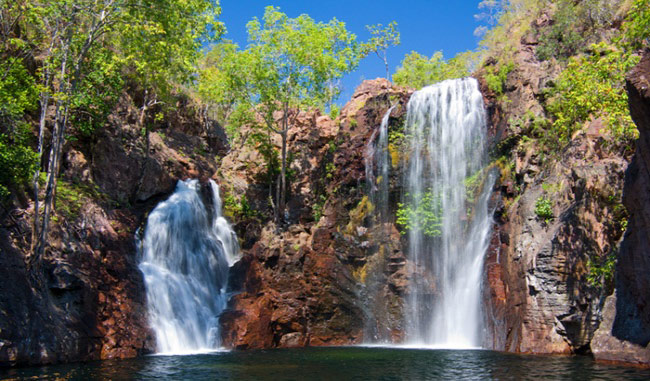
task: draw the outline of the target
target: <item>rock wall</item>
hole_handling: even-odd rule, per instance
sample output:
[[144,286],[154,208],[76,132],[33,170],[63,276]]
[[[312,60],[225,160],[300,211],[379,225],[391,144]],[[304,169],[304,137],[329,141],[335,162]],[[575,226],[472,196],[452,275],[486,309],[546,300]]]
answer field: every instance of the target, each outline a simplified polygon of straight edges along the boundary
[[[154,205],[172,191],[178,179],[192,177],[208,178],[216,171],[215,154],[225,148],[225,142],[219,140],[215,124],[208,129],[193,116],[185,100],[179,99],[178,112],[168,113],[165,124],[158,124],[152,118],[146,122],[153,127],[149,155],[145,151],[146,145],[137,123],[139,112],[130,97],[126,93],[104,127],[98,130],[91,141],[71,141],[66,145],[59,185],[56,215],[53,219],[49,240],[49,246],[39,270],[27,271],[25,259],[30,247],[32,207],[18,208],[3,216],[0,228],[0,266],[3,270],[0,279],[0,366],[50,363],[133,357],[150,352],[154,347],[154,339],[148,328],[143,279],[137,267],[135,234]],[[198,152],[196,147],[203,147],[203,152]]]
[[[599,263],[616,251],[624,228],[625,212],[621,205],[621,191],[628,158],[607,148],[603,123],[599,120],[590,121],[582,131],[572,136],[569,144],[557,153],[545,152],[537,140],[528,138],[537,118],[545,117],[544,90],[559,72],[559,66],[552,61],[539,62],[535,55],[537,40],[532,32],[522,38],[514,54],[514,70],[509,74],[504,87],[508,102],[504,102],[481,80],[492,125],[491,130],[494,146],[495,165],[500,167],[502,175],[495,188],[492,203],[495,213],[495,224],[487,259],[484,293],[488,335],[486,345],[494,349],[525,353],[589,353],[591,341],[600,323],[604,299],[612,286],[605,280],[588,281],[589,263]],[[540,217],[536,211],[541,201],[548,203],[552,216]],[[542,18],[533,24],[533,28],[542,28],[549,20]],[[487,60],[488,67],[496,62]],[[484,67],[477,75],[483,76]]]
[[639,130],[640,135],[636,145],[636,153],[626,173],[624,191],[624,204],[630,212],[628,228],[621,246],[616,269],[616,292],[607,299],[603,319],[603,323],[596,336],[592,345],[596,359],[610,361],[619,361],[650,365],[650,185],[650,52],[646,51],[641,62],[627,75],[627,86],[631,115]]
[[[226,194],[244,195],[257,214],[236,217],[238,232],[243,241],[243,258],[233,271],[232,288],[236,292],[222,318],[224,346],[238,349],[325,345],[338,345],[359,343],[370,336],[363,330],[369,321],[381,321],[382,326],[375,329],[384,332],[399,332],[399,299],[390,282],[378,282],[377,277],[392,277],[404,262],[398,247],[388,253],[369,243],[369,204],[365,196],[365,147],[373,133],[380,126],[382,116],[393,103],[401,105],[392,117],[395,123],[403,113],[408,96],[406,91],[392,87],[387,80],[364,81],[336,120],[313,112],[298,114],[289,132],[289,149],[293,157],[290,169],[295,176],[290,182],[287,217],[281,229],[271,221],[270,192],[275,188],[259,182],[266,169],[257,151],[249,146],[242,146],[230,152],[222,161],[218,176]],[[392,318],[376,319],[377,315],[392,309]],[[381,284],[382,289],[369,291],[370,283]],[[384,254],[391,257],[390,261],[377,259]],[[273,142],[278,148],[281,143],[277,139]],[[380,305],[370,302],[380,300]]]

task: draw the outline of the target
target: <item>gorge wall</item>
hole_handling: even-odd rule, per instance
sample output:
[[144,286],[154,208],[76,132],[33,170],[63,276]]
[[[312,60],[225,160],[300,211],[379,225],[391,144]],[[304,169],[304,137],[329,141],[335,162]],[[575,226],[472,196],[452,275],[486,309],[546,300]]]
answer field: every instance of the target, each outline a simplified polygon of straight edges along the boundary
[[293,175],[288,201],[289,212],[283,222],[283,232],[270,219],[269,186],[258,181],[264,170],[258,151],[248,147],[231,151],[223,160],[217,176],[226,193],[238,195],[237,203],[248,202],[253,213],[239,213],[236,229],[243,242],[243,258],[235,267],[231,288],[241,291],[230,301],[230,309],[222,317],[224,345],[240,349],[302,346],[309,345],[339,345],[361,343],[364,339],[364,328],[369,321],[375,322],[369,335],[390,337],[401,335],[401,292],[404,286],[404,271],[405,259],[400,249],[398,232],[393,226],[390,238],[373,231],[369,221],[374,207],[366,195],[364,156],[369,139],[381,123],[382,117],[393,104],[397,106],[391,117],[394,126],[403,117],[409,93],[402,89],[395,88],[386,80],[364,81],[336,120],[315,112],[299,112],[289,132],[289,149],[293,154],[290,168]]
[[640,136],[636,144],[636,152],[626,173],[623,200],[630,213],[630,221],[620,248],[616,270],[616,290],[605,302],[603,313],[603,321],[595,336],[592,346],[596,358],[601,360],[633,363],[650,364],[650,309],[648,297],[650,289],[650,248],[648,239],[650,238],[650,209],[650,143],[650,52],[646,51],[641,61],[627,76],[627,87],[632,118],[638,127]]
[[170,112],[163,123],[155,122],[152,115],[147,115],[146,123],[151,127],[149,155],[145,152],[146,143],[137,123],[140,113],[132,97],[125,93],[106,124],[90,141],[71,141],[67,143],[58,190],[57,211],[49,237],[50,245],[40,269],[29,272],[25,265],[30,245],[32,212],[29,202],[18,200],[13,210],[3,214],[0,230],[0,266],[3,270],[0,279],[0,366],[50,363],[101,359],[134,357],[151,351],[154,347],[153,337],[148,326],[143,279],[137,267],[135,236],[146,215],[160,200],[171,192],[179,178],[209,178],[216,169],[215,154],[227,147],[217,124],[202,124],[184,98],[180,97],[176,106],[179,112]]
[[[402,196],[401,163],[407,155],[400,140],[410,90],[395,87],[385,80],[365,81],[335,120],[318,112],[297,112],[289,134],[290,160],[289,208],[279,227],[272,222],[267,160],[255,146],[236,144],[229,150],[217,123],[204,124],[179,100],[178,110],[153,129],[149,156],[137,124],[138,111],[126,94],[107,126],[90,145],[70,142],[67,151],[61,182],[71,190],[62,194],[41,279],[30,279],[25,264],[30,233],[28,201],[4,216],[0,231],[1,265],[7,275],[0,278],[0,365],[34,364],[137,356],[154,350],[153,337],[147,323],[142,276],[138,270],[134,236],[155,205],[171,193],[178,178],[215,178],[221,186],[227,216],[234,224],[242,247],[242,259],[232,268],[229,289],[235,293],[221,319],[223,345],[237,349],[354,344],[364,342],[399,343],[404,338],[404,305],[415,268],[403,252],[404,238],[394,220],[380,227],[373,218],[374,205],[367,198],[365,162],[366,147],[388,109],[395,106],[389,118],[391,168],[388,209],[393,217]],[[556,156],[548,157],[528,135],[534,117],[544,115],[544,89],[560,70],[554,63],[535,58],[536,40],[528,36],[520,41],[515,56],[515,68],[507,77],[504,91],[510,102],[501,102],[483,78],[491,60],[478,73],[491,122],[492,166],[502,172],[490,200],[495,222],[485,265],[484,304],[488,348],[525,353],[592,353],[600,360],[648,363],[648,226],[649,104],[647,56],[630,75],[628,84],[632,114],[641,133],[635,157],[626,173],[631,154],[608,150],[601,120],[591,120]],[[615,283],[589,281],[589,266],[619,251]],[[539,198],[550,199],[552,217],[542,218],[535,211]],[[626,216],[621,199],[631,214],[624,238]]]

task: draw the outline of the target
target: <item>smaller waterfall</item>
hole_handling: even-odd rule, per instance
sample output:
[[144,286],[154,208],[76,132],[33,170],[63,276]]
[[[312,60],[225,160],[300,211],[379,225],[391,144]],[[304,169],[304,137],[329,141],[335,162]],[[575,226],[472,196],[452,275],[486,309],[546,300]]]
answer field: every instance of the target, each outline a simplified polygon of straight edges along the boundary
[[158,353],[190,353],[217,349],[220,345],[219,326],[219,316],[227,304],[226,291],[229,267],[238,259],[238,247],[236,235],[221,214],[221,201],[217,184],[210,180],[213,211],[209,212],[201,197],[199,180],[178,181],[175,192],[165,201],[161,203],[150,213],[141,245],[141,261],[139,267],[144,276],[150,323],[156,335]]
[[[365,163],[366,180],[369,187],[369,193],[370,200],[375,207],[376,223],[383,223],[387,221],[388,213],[388,203],[390,160],[388,149],[388,124],[391,113],[395,106],[392,106],[384,115],[379,129],[374,131],[366,147],[366,151],[364,159]],[[376,136],[379,131],[379,137]]]
[[368,200],[372,206],[371,220],[368,227],[369,241],[378,246],[379,252],[369,258],[365,270],[368,275],[365,280],[365,304],[367,308],[367,319],[364,334],[364,339],[367,344],[389,343],[391,337],[390,330],[385,327],[388,313],[385,301],[382,297],[381,291],[385,285],[386,277],[384,273],[385,259],[385,254],[391,246],[388,220],[389,207],[388,209],[391,159],[389,155],[388,144],[388,126],[391,113],[396,106],[392,106],[383,116],[380,127],[374,131],[367,144],[364,156]]

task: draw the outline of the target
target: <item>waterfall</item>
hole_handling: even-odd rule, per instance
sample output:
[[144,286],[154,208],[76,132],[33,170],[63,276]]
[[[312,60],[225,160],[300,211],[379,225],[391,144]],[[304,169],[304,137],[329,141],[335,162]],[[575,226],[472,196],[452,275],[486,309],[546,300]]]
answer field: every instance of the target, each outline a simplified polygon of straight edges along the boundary
[[[368,194],[372,203],[375,207],[375,211],[376,223],[383,223],[387,222],[388,208],[389,176],[390,160],[388,149],[388,124],[391,112],[396,106],[392,106],[384,115],[379,129],[374,131],[366,147],[366,151],[364,159],[365,163],[365,167],[366,179],[369,190]],[[377,139],[377,132],[379,132],[379,136]],[[375,170],[375,162],[376,164],[376,173]]]
[[220,346],[219,316],[227,304],[226,288],[229,268],[238,258],[238,245],[236,235],[221,214],[221,201],[217,184],[210,180],[212,211],[202,201],[199,180],[178,181],[175,192],[165,201],[160,203],[149,215],[140,249],[140,269],[144,275],[150,324],[155,333],[158,353],[190,353],[216,349]]
[[385,261],[385,256],[392,244],[390,240],[390,227],[388,216],[388,204],[390,180],[389,176],[390,172],[391,161],[388,150],[388,126],[391,113],[395,106],[392,106],[384,115],[378,129],[373,132],[366,146],[364,157],[367,193],[372,212],[367,231],[369,238],[378,249],[378,254],[369,257],[366,266],[365,292],[364,305],[366,309],[366,322],[364,332],[364,341],[369,344],[390,342],[390,331],[385,325],[388,313],[385,301],[381,295],[381,291],[385,285],[386,277],[384,273]]
[[482,321],[480,304],[483,257],[487,248],[490,223],[487,205],[492,179],[484,168],[486,163],[485,137],[486,133],[486,120],[482,97],[476,79],[467,78],[456,80],[448,80],[415,92],[409,101],[405,133],[410,142],[411,151],[404,176],[404,203],[402,213],[408,220],[408,257],[414,266],[410,291],[406,303],[406,327],[408,344],[448,348],[472,348],[481,346]]

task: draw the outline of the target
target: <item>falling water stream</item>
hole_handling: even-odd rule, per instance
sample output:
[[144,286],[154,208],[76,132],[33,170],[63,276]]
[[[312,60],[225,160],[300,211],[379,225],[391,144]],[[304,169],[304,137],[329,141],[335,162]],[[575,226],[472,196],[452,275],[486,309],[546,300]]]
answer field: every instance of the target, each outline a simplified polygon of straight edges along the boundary
[[217,184],[210,180],[211,210],[203,201],[198,180],[178,181],[175,192],[165,201],[159,204],[149,215],[141,246],[139,267],[144,275],[150,324],[155,333],[158,353],[194,353],[218,349],[220,345],[219,316],[227,304],[226,288],[229,268],[238,258],[238,246],[235,234],[221,214],[221,201]]
[[483,258],[487,245],[490,222],[487,205],[491,180],[484,169],[486,162],[485,138],[486,122],[482,96],[475,78],[444,81],[415,92],[409,101],[405,133],[410,141],[411,150],[404,177],[404,203],[409,211],[410,227],[408,234],[408,257],[415,265],[411,290],[406,302],[407,345],[446,348],[473,348],[481,346],[482,330],[480,304]]

